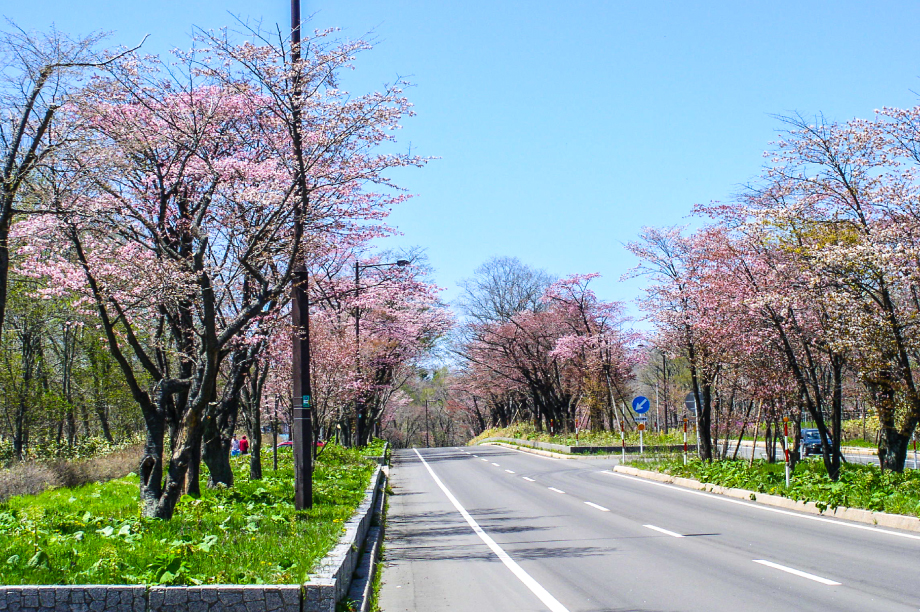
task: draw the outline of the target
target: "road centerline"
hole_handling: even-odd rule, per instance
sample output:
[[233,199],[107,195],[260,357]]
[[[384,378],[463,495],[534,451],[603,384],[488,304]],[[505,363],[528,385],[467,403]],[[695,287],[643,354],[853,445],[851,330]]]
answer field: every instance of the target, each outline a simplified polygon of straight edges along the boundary
[[485,532],[454,496],[435,473],[422,456],[417,449],[413,449],[435,482],[452,504],[463,517],[477,535],[499,558],[505,566],[509,568],[516,577],[553,612],[569,612],[569,610],[557,600],[519,565]]
[[604,512],[609,512],[610,510],[604,507],[589,501],[585,501],[584,503],[589,506]]
[[769,561],[760,559],[761,560],[755,559],[753,562],[804,578],[830,586],[841,586],[841,583],[809,573]]
[[523,479],[529,482],[535,482],[535,480],[531,478],[524,476]]
[[506,472],[511,474],[515,474],[515,472],[511,470],[507,469],[505,469]]
[[564,494],[565,494],[565,491],[563,491],[554,487],[548,487],[548,489],[557,493]]

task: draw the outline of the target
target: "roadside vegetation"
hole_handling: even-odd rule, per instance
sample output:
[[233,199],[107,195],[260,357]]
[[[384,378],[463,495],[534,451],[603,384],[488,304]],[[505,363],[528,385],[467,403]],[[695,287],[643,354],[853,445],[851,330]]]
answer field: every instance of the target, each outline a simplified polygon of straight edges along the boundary
[[[579,432],[577,441],[574,432],[553,434],[543,431],[538,431],[531,425],[527,423],[518,423],[507,427],[489,428],[471,440],[469,444],[476,444],[488,438],[502,437],[541,442],[570,446],[621,446],[621,438],[619,432],[603,430]],[[644,444],[648,446],[661,445],[675,445],[683,443],[683,431],[672,431],[667,434],[647,431],[643,435]],[[639,444],[639,431],[630,430],[626,432],[626,445],[634,446]],[[693,435],[689,434],[688,442],[693,445]]]
[[920,472],[913,470],[894,472],[870,465],[844,464],[836,482],[829,477],[820,458],[798,461],[789,487],[785,487],[784,464],[755,460],[751,466],[747,460],[728,460],[709,462],[694,460],[685,465],[680,458],[648,462],[633,462],[633,467],[657,471],[680,477],[692,478],[707,483],[785,497],[796,500],[814,502],[821,510],[848,507],[905,515],[920,516]]
[[234,487],[206,488],[207,472],[201,475],[201,497],[182,496],[170,521],[143,518],[139,511],[137,474],[75,488],[60,488],[33,496],[16,496],[0,504],[0,575],[4,584],[156,584],[190,585],[215,583],[232,584],[300,583],[334,544],[360,501],[375,466],[363,456],[366,450],[327,445],[315,463],[313,509],[303,512],[294,511],[293,455],[287,449],[279,453],[279,470],[264,469],[262,480],[249,480],[249,457],[245,455],[230,458],[235,475]]

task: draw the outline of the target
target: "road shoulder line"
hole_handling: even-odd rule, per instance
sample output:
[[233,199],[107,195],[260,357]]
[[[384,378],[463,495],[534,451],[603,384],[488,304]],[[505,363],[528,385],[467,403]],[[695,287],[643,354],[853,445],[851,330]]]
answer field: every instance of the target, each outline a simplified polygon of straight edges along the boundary
[[[750,507],[826,522],[914,539],[920,540],[920,536],[878,528],[883,527],[920,532],[920,519],[903,515],[896,515],[853,508],[839,507],[833,511],[821,512],[813,502],[804,502],[778,496],[753,492],[748,490],[724,487],[687,478],[677,477],[667,474],[625,466],[616,465],[608,474],[647,481],[651,484],[663,486],[673,485],[681,489],[689,489],[698,494],[712,493],[731,498],[724,501],[742,504]],[[850,523],[864,523],[873,527]],[[776,508],[767,508],[761,506],[772,506]]]

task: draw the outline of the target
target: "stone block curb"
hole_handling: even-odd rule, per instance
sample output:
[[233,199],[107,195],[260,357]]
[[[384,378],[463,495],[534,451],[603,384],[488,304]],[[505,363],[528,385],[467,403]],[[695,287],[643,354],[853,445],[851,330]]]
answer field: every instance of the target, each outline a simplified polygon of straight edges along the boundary
[[347,598],[350,602],[354,602],[354,611],[359,612],[365,612],[369,610],[376,567],[385,533],[385,513],[386,491],[389,476],[384,469],[385,475],[381,482],[374,510],[374,518],[365,541],[362,555],[355,572]]
[[920,518],[904,515],[899,515],[856,508],[840,507],[833,509],[820,510],[814,502],[805,502],[775,495],[760,493],[748,490],[726,487],[702,482],[692,479],[626,466],[617,465],[613,467],[614,472],[654,481],[671,484],[685,488],[698,490],[804,513],[853,521],[883,527],[920,532]]
[[108,585],[80,585],[0,586],[0,612],[237,612],[335,612],[336,606],[348,593],[361,551],[385,492],[386,477],[382,467],[378,464],[365,491],[364,498],[352,517],[344,524],[344,531],[338,542],[320,563],[317,570],[304,585],[226,585],[180,586]]
[[146,587],[142,585],[137,586],[85,585],[52,585],[32,586],[5,586],[0,589],[0,610],[7,612],[34,612],[59,611],[88,612],[104,611],[127,612],[146,612]]
[[373,518],[373,512],[380,484],[384,477],[382,466],[378,465],[365,492],[365,496],[352,519],[345,524],[343,534],[336,545],[324,558],[317,569],[304,585],[304,612],[335,612],[336,604],[347,595],[355,569],[359,559],[360,548],[365,540]]

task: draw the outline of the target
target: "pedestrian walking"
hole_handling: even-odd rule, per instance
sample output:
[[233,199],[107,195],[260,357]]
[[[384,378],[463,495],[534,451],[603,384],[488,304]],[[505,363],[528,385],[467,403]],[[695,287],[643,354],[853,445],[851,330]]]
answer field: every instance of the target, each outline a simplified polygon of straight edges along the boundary
[[239,442],[239,446],[241,454],[247,454],[249,447],[249,442],[244,434]]
[[240,443],[234,434],[231,443],[231,456],[235,456],[240,455]]

